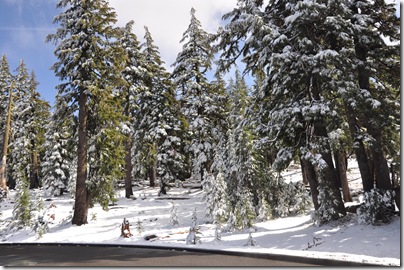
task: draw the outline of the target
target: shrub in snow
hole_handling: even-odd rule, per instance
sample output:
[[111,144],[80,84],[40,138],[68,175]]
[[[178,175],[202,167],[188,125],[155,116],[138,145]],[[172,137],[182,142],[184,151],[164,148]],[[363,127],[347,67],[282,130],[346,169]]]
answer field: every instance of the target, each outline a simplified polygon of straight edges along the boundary
[[296,214],[302,214],[306,212],[311,206],[311,199],[302,182],[293,182],[285,183],[284,178],[279,178],[275,181],[270,181],[270,191],[268,197],[268,202],[271,207],[272,205],[272,215],[275,217],[285,217],[289,215]]
[[170,211],[170,225],[174,227],[179,227],[179,222],[177,212],[177,208],[176,210],[175,206],[173,202],[172,207]]
[[141,235],[141,234],[144,230],[144,228],[141,221],[140,222],[139,218],[136,224],[136,229],[139,235]]
[[328,189],[325,188],[321,185],[318,186],[319,193],[318,197],[319,207],[316,211],[314,211],[311,217],[313,222],[314,222],[315,226],[319,226],[334,219],[335,215],[339,215],[338,214],[335,210],[336,204],[337,206],[337,201],[335,200],[330,199],[331,194]]
[[256,240],[254,239],[253,239],[251,230],[249,233],[249,237],[247,243],[243,246],[257,246],[257,247],[259,246]]
[[37,234],[38,239],[42,238],[43,234],[47,233],[49,230],[49,220],[45,217],[49,216],[49,213],[48,213],[50,209],[56,207],[53,203],[47,208],[43,211],[43,209],[44,209],[42,196],[38,193],[36,200],[38,202],[37,207],[37,215],[34,221],[33,228],[33,232],[34,230]]
[[192,221],[191,226],[189,230],[189,233],[186,240],[186,244],[188,245],[192,244],[194,245],[197,243],[201,243],[200,236],[197,235],[202,233],[199,232],[199,228],[197,225],[197,219],[196,208],[195,208],[192,215]]
[[389,223],[393,214],[394,204],[394,191],[390,190],[382,190],[377,188],[373,188],[370,192],[365,192],[364,197],[364,204],[357,209],[358,221],[359,224],[370,224],[375,225],[381,223]]

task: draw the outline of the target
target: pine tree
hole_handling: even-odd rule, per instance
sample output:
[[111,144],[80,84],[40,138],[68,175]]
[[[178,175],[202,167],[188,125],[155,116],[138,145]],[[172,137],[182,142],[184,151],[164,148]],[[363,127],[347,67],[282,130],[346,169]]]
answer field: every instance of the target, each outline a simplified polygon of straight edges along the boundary
[[33,217],[34,205],[32,201],[29,188],[29,181],[27,175],[24,171],[25,171],[22,164],[19,170],[22,170],[18,174],[19,177],[17,178],[15,204],[13,210],[13,218],[20,226],[24,227],[32,225],[33,220],[34,216]]
[[129,198],[133,193],[132,187],[133,171],[132,146],[133,146],[134,134],[136,127],[137,112],[139,111],[139,105],[138,101],[141,90],[144,86],[144,81],[143,77],[145,73],[145,69],[144,56],[141,52],[141,47],[138,40],[132,29],[134,22],[130,20],[122,30],[122,36],[119,40],[127,56],[124,70],[122,72],[122,76],[125,82],[121,88],[122,94],[124,97],[124,113],[127,118],[126,129],[125,135],[128,137],[125,143],[125,191],[125,197]]
[[[337,185],[337,180],[330,150],[328,135],[328,122],[335,113],[331,105],[328,91],[332,89],[329,84],[329,78],[334,70],[328,67],[338,60],[335,53],[327,48],[322,48],[323,41],[320,37],[324,35],[325,28],[317,27],[313,21],[322,26],[327,18],[327,7],[316,1],[294,1],[290,2],[282,1],[270,2],[263,8],[263,1],[240,1],[238,8],[224,17],[231,20],[225,29],[221,29],[221,48],[226,51],[224,55],[231,54],[235,56],[242,54],[248,70],[252,72],[265,71],[266,76],[263,84],[260,88],[256,101],[261,110],[259,115],[263,116],[260,129],[267,136],[266,141],[271,143],[278,151],[274,166],[281,169],[286,167],[290,162],[295,154],[299,152],[303,159],[309,159],[320,172],[318,176],[322,178],[321,184],[326,185],[330,190],[329,196],[323,198],[328,201],[335,201],[333,219],[339,218],[345,211]],[[244,44],[234,44],[233,40],[242,38],[247,35],[251,35]],[[227,62],[221,65],[225,67],[232,63]]]
[[186,242],[187,245],[192,244],[194,245],[201,242],[199,234],[201,234],[199,231],[198,221],[197,217],[196,208],[195,208],[192,214],[191,221],[192,219],[191,225],[189,231],[189,233],[187,237]]
[[174,226],[178,228],[179,224],[177,210],[173,202],[172,207],[170,211],[170,225],[174,227]]
[[[69,109],[66,103],[58,96],[56,97],[55,112],[49,117],[49,121],[47,127],[46,139],[44,143],[45,153],[42,166],[43,183],[44,191],[47,196],[58,196],[69,190],[68,187],[72,182],[76,182],[71,172],[71,168],[74,167],[74,162],[73,152],[74,154],[77,135],[71,131],[75,130],[74,118],[71,115],[68,111]],[[70,115],[71,116],[65,116],[64,114]]]
[[180,42],[184,42],[182,50],[177,56],[175,63],[172,65],[174,69],[172,73],[172,77],[176,86],[181,106],[181,110],[189,124],[190,143],[187,150],[191,154],[193,171],[194,175],[199,175],[202,182],[203,178],[203,171],[209,172],[214,148],[216,142],[215,133],[216,127],[214,123],[215,120],[213,114],[217,104],[214,104],[214,87],[207,81],[207,72],[211,69],[213,56],[213,50],[211,44],[211,35],[206,32],[202,29],[200,21],[195,16],[196,11],[192,7],[191,12],[191,21]]
[[[357,105],[355,109],[360,112],[360,119],[370,136],[371,140],[369,146],[371,154],[371,161],[374,168],[374,177],[377,187],[384,190],[391,190],[392,186],[389,174],[388,163],[386,157],[383,134],[388,129],[398,132],[397,127],[399,125],[398,116],[399,106],[396,100],[399,80],[400,76],[398,72],[399,68],[399,61],[400,47],[399,43],[395,45],[387,45],[383,38],[388,39],[394,42],[400,41],[400,18],[396,18],[393,3],[387,4],[383,1],[365,2],[367,1],[356,1],[350,6],[353,13],[351,19],[354,36],[355,61],[357,88]],[[365,191],[369,191],[370,185],[366,186]],[[386,72],[390,75],[385,77]]]
[[[24,178],[29,184],[29,179],[31,168],[31,159],[30,150],[32,146],[29,130],[29,127],[32,122],[31,110],[32,106],[29,99],[30,94],[29,91],[31,84],[29,77],[28,70],[23,60],[21,60],[20,64],[16,70],[17,73],[15,79],[15,89],[13,94],[14,106],[13,105],[12,123],[11,127],[13,136],[12,135],[11,159],[9,165],[9,173],[15,181],[17,186]],[[21,191],[25,187],[25,183],[20,185]]]
[[65,97],[69,104],[78,110],[77,178],[74,214],[72,224],[82,225],[87,223],[88,208],[95,202],[99,202],[105,210],[108,206],[108,202],[114,200],[113,180],[121,178],[124,162],[123,136],[120,129],[120,123],[123,119],[123,112],[121,98],[116,88],[120,84],[122,63],[125,57],[122,48],[115,43],[120,36],[121,31],[113,26],[116,21],[116,14],[113,9],[108,6],[108,2],[103,0],[87,1],[62,0],[56,6],[64,11],[55,17],[54,23],[59,23],[60,27],[55,34],[50,34],[47,38],[48,42],[54,42],[57,46],[55,53],[58,59],[53,68],[55,74],[65,83],[58,85],[58,93],[61,97]]
[[26,122],[26,126],[28,127],[28,138],[30,141],[30,149],[29,149],[31,157],[30,158],[30,189],[37,188],[42,186],[41,171],[41,161],[44,154],[42,146],[44,142],[45,136],[45,127],[49,118],[50,106],[48,102],[41,98],[40,94],[36,90],[38,84],[34,71],[32,71],[29,80],[29,88],[27,100],[31,105],[29,113],[29,118]]
[[134,140],[136,143],[134,146],[135,157],[138,164],[143,167],[138,167],[138,171],[148,171],[150,179],[150,186],[154,186],[157,177],[160,177],[161,187],[161,194],[165,193],[165,187],[169,182],[173,182],[183,166],[183,157],[181,153],[181,140],[184,127],[183,121],[179,112],[178,103],[175,98],[175,94],[173,86],[168,73],[163,66],[163,62],[160,57],[158,48],[155,44],[147,27],[145,27],[145,42],[142,46],[142,50],[146,64],[144,67],[145,72],[143,77],[144,81],[144,85],[139,94],[139,109],[137,113],[137,121],[135,129]]
[[205,213],[206,217],[211,218],[215,224],[223,222],[227,220],[229,208],[230,208],[227,192],[227,186],[222,172],[218,172],[217,175],[210,174],[206,174],[204,181],[202,182],[204,194],[204,200],[206,204],[206,211]]

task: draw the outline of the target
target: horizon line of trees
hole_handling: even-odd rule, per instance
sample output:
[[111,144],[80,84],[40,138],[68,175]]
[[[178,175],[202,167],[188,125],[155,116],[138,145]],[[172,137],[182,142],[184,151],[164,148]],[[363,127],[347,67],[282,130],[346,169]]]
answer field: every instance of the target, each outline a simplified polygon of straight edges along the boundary
[[[35,90],[37,85],[34,74],[29,76],[22,60],[16,76],[11,75],[5,55],[0,62],[0,116],[0,142],[3,150],[0,171],[0,187],[4,190],[16,187],[21,191],[18,196],[23,199],[29,188],[43,187],[48,195],[57,196],[69,191],[75,198],[73,225],[87,224],[88,209],[98,202],[105,209],[114,201],[117,181],[125,181],[125,197],[133,195],[132,184],[135,179],[149,179],[151,187],[160,184],[160,194],[165,194],[168,184],[193,177],[202,181],[207,205],[207,217],[218,223],[227,223],[228,230],[250,227],[254,221],[304,212],[311,203],[315,209],[314,220],[319,224],[346,216],[345,202],[352,201],[347,180],[347,158],[354,156],[357,160],[365,194],[365,203],[360,213],[372,212],[371,223],[383,220],[394,212],[394,191],[400,184],[400,20],[395,15],[394,6],[383,1],[336,0],[284,1],[243,0],[223,18],[226,24],[213,34],[205,32],[192,7],[190,23],[181,40],[182,50],[178,54],[171,73],[167,71],[149,30],[145,27],[144,43],[140,43],[132,29],[134,22],[130,21],[123,27],[115,27],[117,15],[105,0],[80,1],[62,0],[56,6],[63,10],[54,20],[59,26],[55,34],[49,34],[46,41],[54,43],[57,61],[52,68],[60,80],[53,113]],[[303,178],[301,183],[286,183],[279,174],[293,162],[301,164]],[[255,79],[249,86],[244,79],[246,73]],[[231,72],[235,73],[227,83],[223,78]],[[311,200],[305,190],[305,184],[309,184]],[[244,68],[241,72],[237,66],[241,62]],[[387,37],[394,43],[386,45]]]

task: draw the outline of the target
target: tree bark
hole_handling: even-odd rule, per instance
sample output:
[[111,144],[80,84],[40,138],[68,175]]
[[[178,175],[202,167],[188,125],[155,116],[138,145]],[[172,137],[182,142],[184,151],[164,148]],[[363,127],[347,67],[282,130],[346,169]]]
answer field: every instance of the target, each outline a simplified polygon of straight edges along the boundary
[[310,191],[312,198],[313,203],[315,210],[319,209],[318,196],[319,195],[318,188],[318,182],[316,173],[313,165],[308,160],[300,158],[302,169],[303,174],[305,178],[306,178],[308,182],[310,187]]
[[149,181],[150,181],[149,183],[150,187],[155,187],[156,183],[157,175],[157,162],[155,161],[153,161],[153,163],[151,167],[150,167],[148,171],[149,177]]
[[347,177],[347,173],[346,158],[342,150],[337,150],[335,154],[335,159],[336,161],[338,174],[340,181],[342,189],[343,198],[344,202],[352,202],[352,198],[349,189],[348,181]]
[[364,192],[369,192],[373,187],[373,175],[370,168],[368,158],[365,147],[362,141],[357,139],[357,129],[359,129],[355,115],[354,110],[347,104],[345,104],[346,113],[348,121],[349,128],[352,140],[355,144],[354,148],[355,154],[358,164],[359,170],[361,175]]
[[125,197],[128,198],[133,195],[132,182],[132,158],[131,151],[132,145],[130,136],[129,134],[125,145],[125,153],[126,151],[125,158],[125,168],[126,172],[125,179]]
[[[7,156],[9,139],[10,135],[11,125],[12,103],[12,91],[14,87],[14,82],[12,82],[10,86],[9,93],[9,97],[8,108],[6,124],[4,135],[3,145],[1,154],[0,165],[0,189],[6,191],[7,189],[6,176]],[[7,196],[7,193],[4,193],[4,196]]]
[[90,200],[90,193],[87,188],[86,184],[87,176],[87,162],[88,132],[88,118],[87,95],[84,93],[85,89],[80,89],[79,96],[79,109],[78,146],[78,156],[77,171],[76,192],[74,209],[74,213],[72,223],[73,224],[80,226],[88,223],[87,218]]
[[302,174],[303,182],[305,185],[309,184],[309,182],[306,174],[305,171],[304,165],[302,160],[300,156],[299,160],[300,158],[300,162]]
[[31,166],[32,164],[30,179],[30,189],[40,188],[40,185],[38,173],[38,157],[35,143],[33,143],[33,148],[34,148],[31,154]]
[[381,133],[380,129],[374,127],[369,123],[367,127],[369,133],[374,139],[373,144],[372,142],[371,149],[372,157],[374,168],[374,174],[376,182],[376,186],[380,189],[387,190],[392,190],[393,186],[390,177],[388,164],[383,151],[382,146],[382,142]]

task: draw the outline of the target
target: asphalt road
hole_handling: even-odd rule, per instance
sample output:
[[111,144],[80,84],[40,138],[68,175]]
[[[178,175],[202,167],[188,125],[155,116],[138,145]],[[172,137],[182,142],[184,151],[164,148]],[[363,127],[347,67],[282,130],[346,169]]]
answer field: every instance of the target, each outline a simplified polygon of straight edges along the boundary
[[[248,267],[293,266],[316,266],[327,265],[327,261],[322,260],[314,261],[308,261],[303,257],[300,263],[294,256],[288,261],[286,256],[278,259],[274,256],[257,255],[245,256],[241,254],[210,253],[197,251],[150,248],[109,246],[93,245],[89,246],[85,245],[19,245],[15,244],[11,245],[0,244],[0,265],[12,267],[35,266],[50,267],[48,266],[97,267],[120,266],[145,267],[152,266],[167,267],[184,266],[227,267],[231,266],[236,267],[250,266]],[[332,261],[330,265],[337,265],[342,266],[351,264],[333,264]]]

